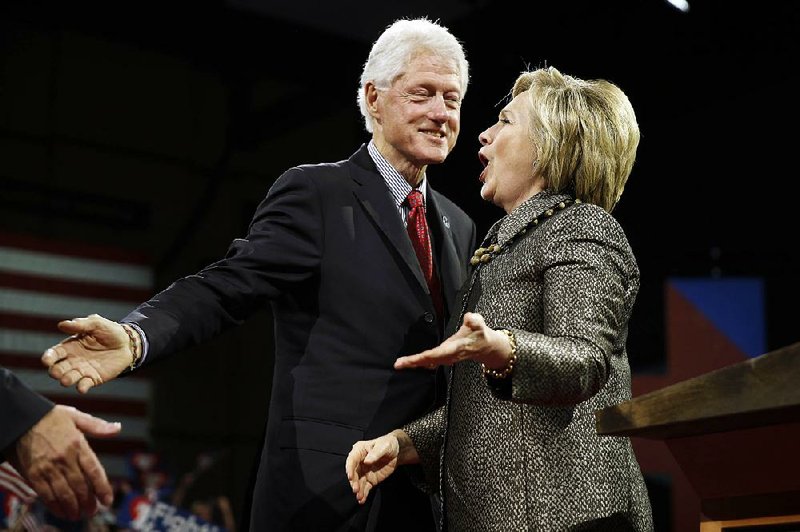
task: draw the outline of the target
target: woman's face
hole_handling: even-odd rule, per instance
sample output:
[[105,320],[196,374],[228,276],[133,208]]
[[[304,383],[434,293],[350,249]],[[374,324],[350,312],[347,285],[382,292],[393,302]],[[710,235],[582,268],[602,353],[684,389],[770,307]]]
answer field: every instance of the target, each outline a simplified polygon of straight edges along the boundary
[[480,197],[502,208],[509,213],[522,203],[543,189],[543,180],[535,171],[536,153],[530,132],[530,119],[527,96],[522,93],[516,97],[500,112],[498,121],[479,135],[479,140],[483,147],[479,151],[479,157],[485,168],[479,178],[483,184]]

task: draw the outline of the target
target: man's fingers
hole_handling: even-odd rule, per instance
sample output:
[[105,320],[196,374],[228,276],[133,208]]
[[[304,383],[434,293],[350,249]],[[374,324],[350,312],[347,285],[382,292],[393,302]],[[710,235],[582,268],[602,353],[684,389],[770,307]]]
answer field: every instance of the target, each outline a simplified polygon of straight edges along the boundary
[[71,409],[69,413],[78,428],[86,434],[96,437],[108,437],[117,435],[121,430],[121,423],[117,422],[109,422],[105,420],[80,411],[76,409]]
[[78,501],[78,497],[70,484],[63,475],[57,468],[52,468],[47,479],[53,492],[57,508],[60,508],[64,517],[70,520],[77,520],[80,516],[80,506]]
[[33,489],[40,498],[45,506],[54,513],[58,514],[62,517],[65,517],[59,500],[57,500],[54,491],[46,478],[38,475],[33,475],[26,479]]
[[71,361],[65,358],[61,358],[53,363],[49,366],[48,373],[51,377],[55,379],[60,380],[65,374],[74,369]]
[[83,375],[78,369],[72,368],[65,371],[58,379],[61,385],[65,387],[69,387],[80,381],[83,377]]
[[97,371],[90,364],[80,364],[76,367],[70,360],[62,360],[51,366],[48,372],[51,377],[58,380],[62,386],[69,387],[77,384],[78,392],[85,393],[92,387],[102,383],[102,379]]
[[42,363],[47,367],[51,367],[67,357],[67,351],[63,344],[58,344],[50,348],[45,351],[41,358]]
[[76,347],[80,348],[80,342],[74,337],[70,337],[49,348],[45,351],[40,359],[44,366],[50,368],[50,375],[56,379],[74,367],[75,356],[79,353],[75,351]]
[[92,314],[82,318],[75,318],[68,320],[64,320],[58,323],[57,326],[61,331],[70,334],[76,334],[87,333],[98,327],[106,319],[97,314]]
[[63,475],[66,480],[68,487],[72,489],[77,505],[75,519],[80,517],[82,512],[86,515],[93,515],[97,509],[97,503],[95,492],[80,463],[81,455],[86,452],[89,444],[83,444],[75,455],[69,458],[69,462],[62,465]]
[[93,387],[97,384],[91,377],[83,376],[77,383],[77,389],[80,393],[85,394]]
[[[94,452],[86,445],[83,451],[78,455],[78,462],[91,489],[94,493],[97,499],[105,506],[110,506],[113,501],[113,490],[107,478],[105,471]],[[94,515],[98,509],[95,501],[93,501],[93,507],[88,515]]]
[[78,334],[82,333],[86,331],[88,327],[87,318],[78,318],[76,319],[66,320],[58,322],[57,326],[60,331],[71,335]]

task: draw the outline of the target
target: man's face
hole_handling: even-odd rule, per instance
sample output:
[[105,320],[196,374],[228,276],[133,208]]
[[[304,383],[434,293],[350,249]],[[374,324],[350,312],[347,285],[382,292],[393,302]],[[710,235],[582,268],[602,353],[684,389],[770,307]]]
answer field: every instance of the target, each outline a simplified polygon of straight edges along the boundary
[[407,178],[416,175],[428,164],[437,164],[443,162],[456,143],[460,127],[460,117],[461,93],[459,77],[454,65],[435,55],[424,54],[416,56],[409,64],[406,73],[401,76],[387,89],[377,89],[371,84],[366,88],[370,111],[374,119],[374,140],[382,155]]

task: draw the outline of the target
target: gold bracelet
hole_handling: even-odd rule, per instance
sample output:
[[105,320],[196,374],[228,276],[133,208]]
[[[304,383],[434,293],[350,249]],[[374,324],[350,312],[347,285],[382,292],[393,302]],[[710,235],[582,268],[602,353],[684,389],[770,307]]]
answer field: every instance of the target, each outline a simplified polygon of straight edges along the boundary
[[130,365],[130,369],[132,372],[135,368],[140,356],[137,352],[137,344],[132,327],[126,324],[121,324],[123,328],[129,337],[130,347],[132,358]]
[[499,370],[491,369],[482,364],[481,364],[484,375],[495,379],[503,379],[509,376],[512,372],[515,366],[517,359],[517,343],[516,338],[512,331],[507,329],[499,330],[508,337],[511,348],[511,355],[505,367]]

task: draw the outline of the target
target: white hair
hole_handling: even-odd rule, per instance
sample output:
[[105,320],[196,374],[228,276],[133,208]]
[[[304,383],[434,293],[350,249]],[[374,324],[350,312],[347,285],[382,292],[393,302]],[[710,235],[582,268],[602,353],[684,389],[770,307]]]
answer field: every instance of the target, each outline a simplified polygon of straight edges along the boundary
[[357,101],[368,132],[373,133],[372,118],[368,111],[363,88],[369,81],[379,88],[388,88],[400,76],[404,74],[409,62],[421,50],[426,50],[448,60],[452,60],[457,70],[460,82],[462,99],[466,92],[469,78],[468,65],[462,45],[450,32],[447,28],[426,18],[400,19],[389,25],[373,44],[368,58],[363,67],[357,97]]

